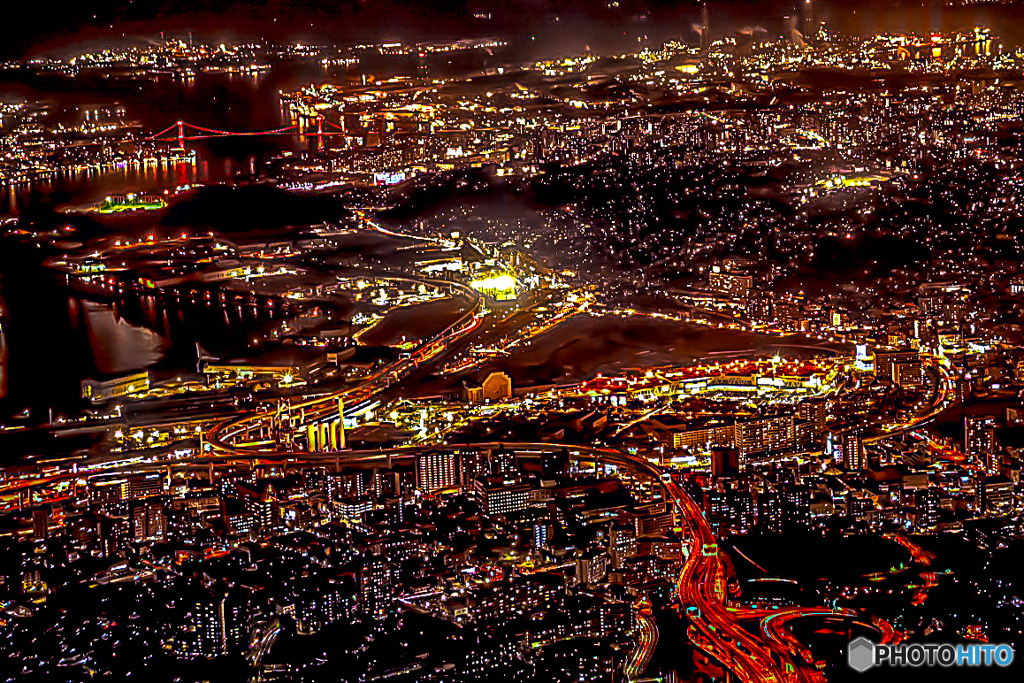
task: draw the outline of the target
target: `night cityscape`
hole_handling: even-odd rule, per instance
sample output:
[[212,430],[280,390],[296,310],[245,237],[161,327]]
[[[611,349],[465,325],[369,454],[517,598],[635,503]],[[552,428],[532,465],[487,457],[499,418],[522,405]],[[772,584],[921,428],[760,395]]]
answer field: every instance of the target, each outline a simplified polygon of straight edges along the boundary
[[0,682],[146,681],[150,683],[383,682],[823,683],[876,680],[1020,680],[1024,618],[1024,1],[745,0],[398,0],[126,1],[96,7],[17,9],[0,46]]

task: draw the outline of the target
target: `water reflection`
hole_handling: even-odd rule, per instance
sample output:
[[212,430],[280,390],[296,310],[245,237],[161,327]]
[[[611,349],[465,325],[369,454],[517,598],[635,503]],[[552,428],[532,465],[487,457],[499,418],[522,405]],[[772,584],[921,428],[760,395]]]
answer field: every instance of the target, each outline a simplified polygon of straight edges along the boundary
[[6,334],[6,330],[8,322],[7,307],[2,295],[0,293],[0,398],[7,396],[8,390],[8,347]]
[[[127,118],[141,123],[140,134],[151,134],[180,119],[196,125],[231,131],[269,130],[289,124],[280,104],[279,93],[309,83],[318,83],[343,77],[344,69],[325,69],[318,64],[277,64],[271,71],[254,76],[225,73],[201,73],[189,79],[178,79],[168,74],[146,78],[119,77],[93,81],[87,78],[35,83],[37,100],[51,102],[54,119],[71,124],[85,101],[107,106],[114,103],[125,111]],[[72,171],[0,191],[0,213],[23,213],[30,208],[76,205],[96,201],[108,194],[121,194],[128,190],[151,191],[197,182],[229,181],[243,174],[255,174],[262,170],[260,161],[284,149],[303,149],[308,143],[294,135],[253,138],[222,138],[187,142],[189,148],[197,151],[197,164],[138,164]],[[0,73],[0,94],[4,89],[6,76]]]
[[60,172],[52,177],[35,179],[30,183],[10,186],[0,199],[0,213],[18,214],[33,204],[45,203],[59,206],[64,203],[75,205],[98,201],[107,195],[122,194],[128,190],[153,192],[182,185],[208,181],[208,176],[200,172],[195,165],[187,163],[135,163],[101,168],[86,168]]
[[155,364],[163,358],[166,345],[165,340],[158,334],[146,328],[132,325],[116,314],[112,306],[86,301],[81,303],[84,313],[84,321],[96,370],[107,375],[116,375],[142,369]]

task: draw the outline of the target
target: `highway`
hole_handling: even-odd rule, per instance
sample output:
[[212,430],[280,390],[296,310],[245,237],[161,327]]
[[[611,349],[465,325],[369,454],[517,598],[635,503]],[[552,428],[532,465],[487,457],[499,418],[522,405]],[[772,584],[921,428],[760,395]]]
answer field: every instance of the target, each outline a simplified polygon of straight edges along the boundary
[[761,619],[761,629],[764,635],[785,648],[791,656],[801,658],[806,666],[801,669],[807,673],[801,679],[824,682],[825,677],[815,666],[815,662],[810,651],[806,646],[799,642],[788,628],[790,622],[796,619],[814,616],[825,618],[852,618],[856,616],[854,612],[847,610],[816,609],[810,608],[793,608],[780,611]]
[[677,594],[681,605],[685,608],[699,637],[691,639],[709,655],[715,658],[744,682],[780,683],[800,679],[791,675],[796,669],[788,654],[770,641],[765,641],[750,634],[727,608],[725,568],[719,553],[716,540],[700,509],[680,485],[670,478],[662,478],[663,485],[668,495],[679,508],[692,547],[677,583]]
[[[519,452],[527,456],[567,451],[575,460],[616,467],[657,479],[679,515],[691,548],[676,584],[676,594],[692,625],[690,638],[695,644],[745,682],[775,683],[821,683],[820,672],[802,658],[794,658],[791,641],[778,635],[777,631],[751,633],[741,624],[747,616],[746,610],[733,610],[727,605],[725,568],[714,536],[698,505],[666,470],[638,456],[616,450],[557,443],[486,442],[480,443],[412,447],[406,446],[384,450],[348,451],[313,453],[286,451],[263,451],[220,446],[217,453],[167,462],[125,464],[108,468],[104,472],[135,472],[185,466],[237,465],[241,461],[271,461],[310,464],[376,465],[387,469],[424,451],[504,450]],[[641,613],[637,652],[641,655],[630,659],[630,671],[641,672],[657,644],[656,625],[646,623]],[[44,478],[47,483],[82,477],[81,472],[70,469]],[[784,622],[802,616],[822,614],[822,608],[795,608]],[[268,414],[260,411],[247,417],[257,419]]]
[[[797,608],[763,618],[761,631],[752,634],[742,624],[744,613],[728,608],[725,568],[714,535],[697,504],[667,471],[642,458],[616,450],[552,443],[493,443],[397,448],[384,451],[347,451],[312,453],[237,445],[239,438],[247,442],[250,432],[271,426],[278,416],[275,408],[265,408],[220,423],[207,433],[211,454],[163,463],[129,463],[123,468],[132,471],[189,465],[211,465],[242,461],[285,461],[299,463],[394,464],[395,459],[409,458],[424,450],[452,450],[500,448],[538,453],[568,451],[579,460],[615,465],[659,480],[669,501],[674,505],[691,546],[675,588],[677,596],[691,623],[690,640],[745,683],[821,683],[823,676],[804,647],[783,627],[794,619],[807,616],[838,615],[830,610]],[[358,385],[296,403],[290,407],[307,424],[338,418],[338,399],[355,402],[369,399],[423,363],[445,352],[450,345],[476,330],[484,318],[479,297],[471,311],[406,357],[376,371]],[[637,647],[627,664],[627,675],[634,678],[642,674],[658,642],[657,627],[650,614],[638,613]],[[914,426],[938,413],[947,401],[948,383],[940,380],[937,401],[930,412],[912,421]],[[34,480],[35,484],[82,476],[81,472],[70,471]],[[884,436],[891,436],[912,427],[906,423]],[[121,468],[113,464],[103,472],[112,472]]]
[[[675,587],[678,600],[692,626],[688,630],[692,642],[745,683],[820,683],[823,677],[807,652],[784,627],[789,621],[804,616],[837,615],[821,608],[796,608],[763,618],[761,629],[750,632],[743,626],[744,612],[729,608],[726,587],[726,569],[715,537],[700,508],[669,471],[641,457],[613,449],[553,443],[483,443],[408,447],[371,451],[299,452],[264,440],[279,422],[278,406],[263,405],[259,409],[218,423],[204,435],[210,451],[179,460],[113,462],[101,472],[140,471],[187,466],[213,466],[243,462],[280,461],[299,463],[393,466],[396,460],[408,459],[423,451],[460,451],[470,449],[503,449],[536,454],[567,451],[579,461],[613,465],[659,481],[678,518],[690,546]],[[424,363],[433,360],[477,330],[486,318],[482,297],[474,292],[473,306],[464,316],[405,356],[373,372],[359,384],[311,398],[300,398],[287,408],[292,419],[289,429],[339,419],[339,400],[352,404],[371,399]],[[627,676],[637,678],[647,666],[658,642],[658,630],[649,607],[638,610],[637,646],[627,664]],[[3,487],[5,493],[19,487],[76,478],[95,473],[83,462],[77,469],[71,467],[33,480]],[[941,377],[933,412],[911,422],[915,425],[935,414],[946,402],[948,380]],[[263,435],[259,445],[251,444],[253,432]],[[903,424],[885,437],[910,428],[911,424]]]
[[926,412],[919,414],[904,422],[889,426],[880,434],[864,438],[864,444],[873,443],[909,432],[930,421],[955,403],[955,397],[951,397],[952,385],[952,379],[947,369],[932,358],[927,367],[934,368],[936,380],[936,396]]
[[[392,458],[425,450],[501,449],[534,453],[568,452],[579,460],[613,465],[660,480],[668,498],[679,512],[692,546],[677,583],[677,595],[697,631],[696,644],[730,670],[742,681],[764,683],[792,681],[818,682],[804,662],[798,668],[786,647],[768,638],[753,635],[744,628],[735,614],[727,609],[724,564],[718,552],[716,540],[698,505],[670,475],[667,471],[643,458],[616,450],[566,444],[493,442],[419,448],[400,448],[370,453],[299,454],[295,453],[281,455],[323,462],[340,458]],[[266,453],[236,450],[230,454],[233,459],[266,457]]]
[[[338,400],[356,403],[367,400],[403,377],[424,362],[428,361],[446,351],[452,343],[460,340],[478,328],[486,316],[482,311],[482,297],[476,295],[472,309],[450,326],[405,357],[376,371],[355,387],[346,388],[319,397],[298,402],[290,406],[290,411],[300,413],[300,426],[338,418]],[[262,450],[238,446],[232,441],[254,430],[272,426],[277,417],[277,410],[273,407],[268,407],[216,425],[206,435],[207,441],[214,453],[232,457],[265,454]]]
[[637,627],[636,640],[636,646],[625,666],[625,674],[630,681],[635,680],[643,674],[655,651],[659,640],[659,633],[656,621],[653,615],[649,601],[645,599],[636,608]]

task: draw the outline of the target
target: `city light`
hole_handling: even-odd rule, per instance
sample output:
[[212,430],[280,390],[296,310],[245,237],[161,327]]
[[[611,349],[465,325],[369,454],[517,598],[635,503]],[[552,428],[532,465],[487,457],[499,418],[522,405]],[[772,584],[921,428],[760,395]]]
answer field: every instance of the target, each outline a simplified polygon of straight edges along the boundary
[[1024,204],[1024,53],[1012,3],[880,7],[851,3],[644,5],[607,0],[560,9],[541,2],[397,7],[367,0],[309,14],[293,8],[166,2],[160,8],[62,10],[59,37],[48,17],[8,21],[14,39],[0,45],[0,70],[8,87],[0,106],[0,545],[0,659],[10,680],[453,681],[823,683],[877,666],[1008,665],[1024,639],[1019,554],[1024,545],[1024,234],[1018,208]]

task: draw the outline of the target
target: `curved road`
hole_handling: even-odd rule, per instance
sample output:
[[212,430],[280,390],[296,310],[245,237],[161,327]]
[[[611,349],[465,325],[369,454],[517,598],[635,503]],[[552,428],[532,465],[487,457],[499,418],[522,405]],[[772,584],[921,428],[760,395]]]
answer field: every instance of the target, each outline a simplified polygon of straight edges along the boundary
[[[689,631],[695,644],[746,683],[820,683],[822,676],[800,645],[782,625],[794,618],[811,615],[846,616],[834,611],[799,607],[763,619],[762,628],[752,633],[742,626],[743,612],[728,608],[725,569],[715,538],[697,503],[690,497],[669,472],[643,458],[616,450],[564,444],[492,443],[397,448],[386,451],[315,453],[255,448],[238,440],[249,441],[252,430],[264,431],[277,421],[277,409],[266,408],[221,422],[206,434],[212,455],[167,462],[125,464],[125,470],[193,463],[219,464],[230,461],[289,460],[300,462],[329,462],[374,463],[386,459],[389,467],[394,456],[411,456],[423,451],[501,448],[539,453],[568,451],[578,460],[609,464],[658,479],[679,516],[690,542],[690,551],[684,561],[676,588],[677,596],[692,624]],[[475,330],[483,322],[482,297],[476,297],[473,309],[451,326],[421,345],[412,354],[373,373],[360,384],[290,405],[291,414],[298,413],[300,425],[338,419],[338,400],[358,402],[368,399]],[[650,614],[640,611],[639,646],[628,664],[627,675],[638,676],[648,664],[657,640],[657,628]],[[83,476],[71,468],[65,473],[38,479],[35,483]],[[947,385],[943,380],[938,405],[944,403]],[[909,425],[901,425],[887,437],[904,430]]]
[[[459,450],[475,448],[502,448],[535,452],[568,451],[579,460],[615,465],[659,480],[667,497],[677,512],[691,544],[676,586],[677,596],[691,623],[691,641],[746,683],[820,683],[822,675],[787,633],[771,627],[773,617],[766,617],[764,628],[751,634],[741,623],[743,614],[729,609],[726,593],[726,571],[714,536],[698,505],[667,471],[643,458],[616,450],[564,444],[494,443],[398,448],[386,451],[314,453],[275,449],[262,450],[249,444],[252,431],[264,432],[275,425],[277,409],[269,407],[221,422],[206,434],[212,455],[171,462],[147,463],[141,467],[164,467],[188,463],[218,464],[230,461],[291,460],[298,462],[329,462],[374,463],[386,459],[389,467],[394,456],[410,456],[425,450]],[[339,398],[353,403],[366,400],[448,349],[450,345],[474,331],[483,322],[482,298],[476,297],[473,308],[447,329],[425,342],[410,355],[380,369],[359,384],[315,398],[303,399],[289,407],[293,417],[297,412],[299,426],[338,418]],[[626,670],[631,677],[643,672],[657,642],[657,626],[641,612],[638,656],[632,658]],[[800,616],[823,614],[821,609],[796,608],[777,618],[779,624]],[[946,385],[942,384],[939,405],[944,402]],[[126,469],[140,469],[139,463],[126,465]],[[77,477],[82,475],[68,471],[68,476]]]
[[636,615],[638,624],[636,649],[631,653],[630,659],[626,662],[625,671],[628,680],[635,680],[645,671],[656,649],[659,638],[659,633],[656,621],[653,615],[649,601],[645,601],[637,607]]
[[658,479],[678,512],[691,540],[691,550],[683,565],[676,589],[681,605],[686,609],[696,631],[694,642],[746,683],[819,682],[818,672],[801,660],[794,661],[787,647],[782,643],[748,632],[735,614],[727,608],[725,568],[712,531],[696,503],[667,471],[643,458],[617,450],[567,444],[490,442],[420,447],[403,447],[381,451],[366,452],[306,453],[233,448],[227,444],[219,446],[221,455],[209,458],[189,459],[198,462],[271,458],[283,458],[307,462],[358,461],[362,463],[385,460],[390,463],[395,456],[410,456],[423,451],[448,451],[472,449],[502,449],[535,453],[567,451],[578,460],[613,465]]
[[[471,449],[503,449],[537,454],[567,451],[578,461],[608,464],[658,479],[678,513],[691,541],[691,550],[685,560],[676,587],[677,595],[691,622],[691,641],[745,682],[820,683],[821,673],[801,658],[795,658],[789,640],[771,631],[751,633],[740,623],[745,619],[744,610],[731,610],[726,603],[725,568],[713,534],[699,507],[667,471],[643,458],[616,450],[569,444],[488,442],[436,446],[400,447],[387,450],[314,453],[287,451],[262,451],[224,446],[215,454],[167,462],[125,464],[123,470],[136,471],[186,465],[208,465],[260,460],[328,464],[332,463],[393,465],[396,459],[406,460],[423,451],[455,451]],[[645,660],[653,653],[652,632],[641,622],[640,649]],[[70,468],[64,473],[45,478],[47,482],[81,477],[81,473]],[[798,608],[789,611],[793,617],[823,613],[820,608]],[[633,660],[633,670],[641,671],[641,661]],[[112,473],[119,468],[109,468],[103,473]],[[249,417],[264,416],[268,413],[256,413]]]

